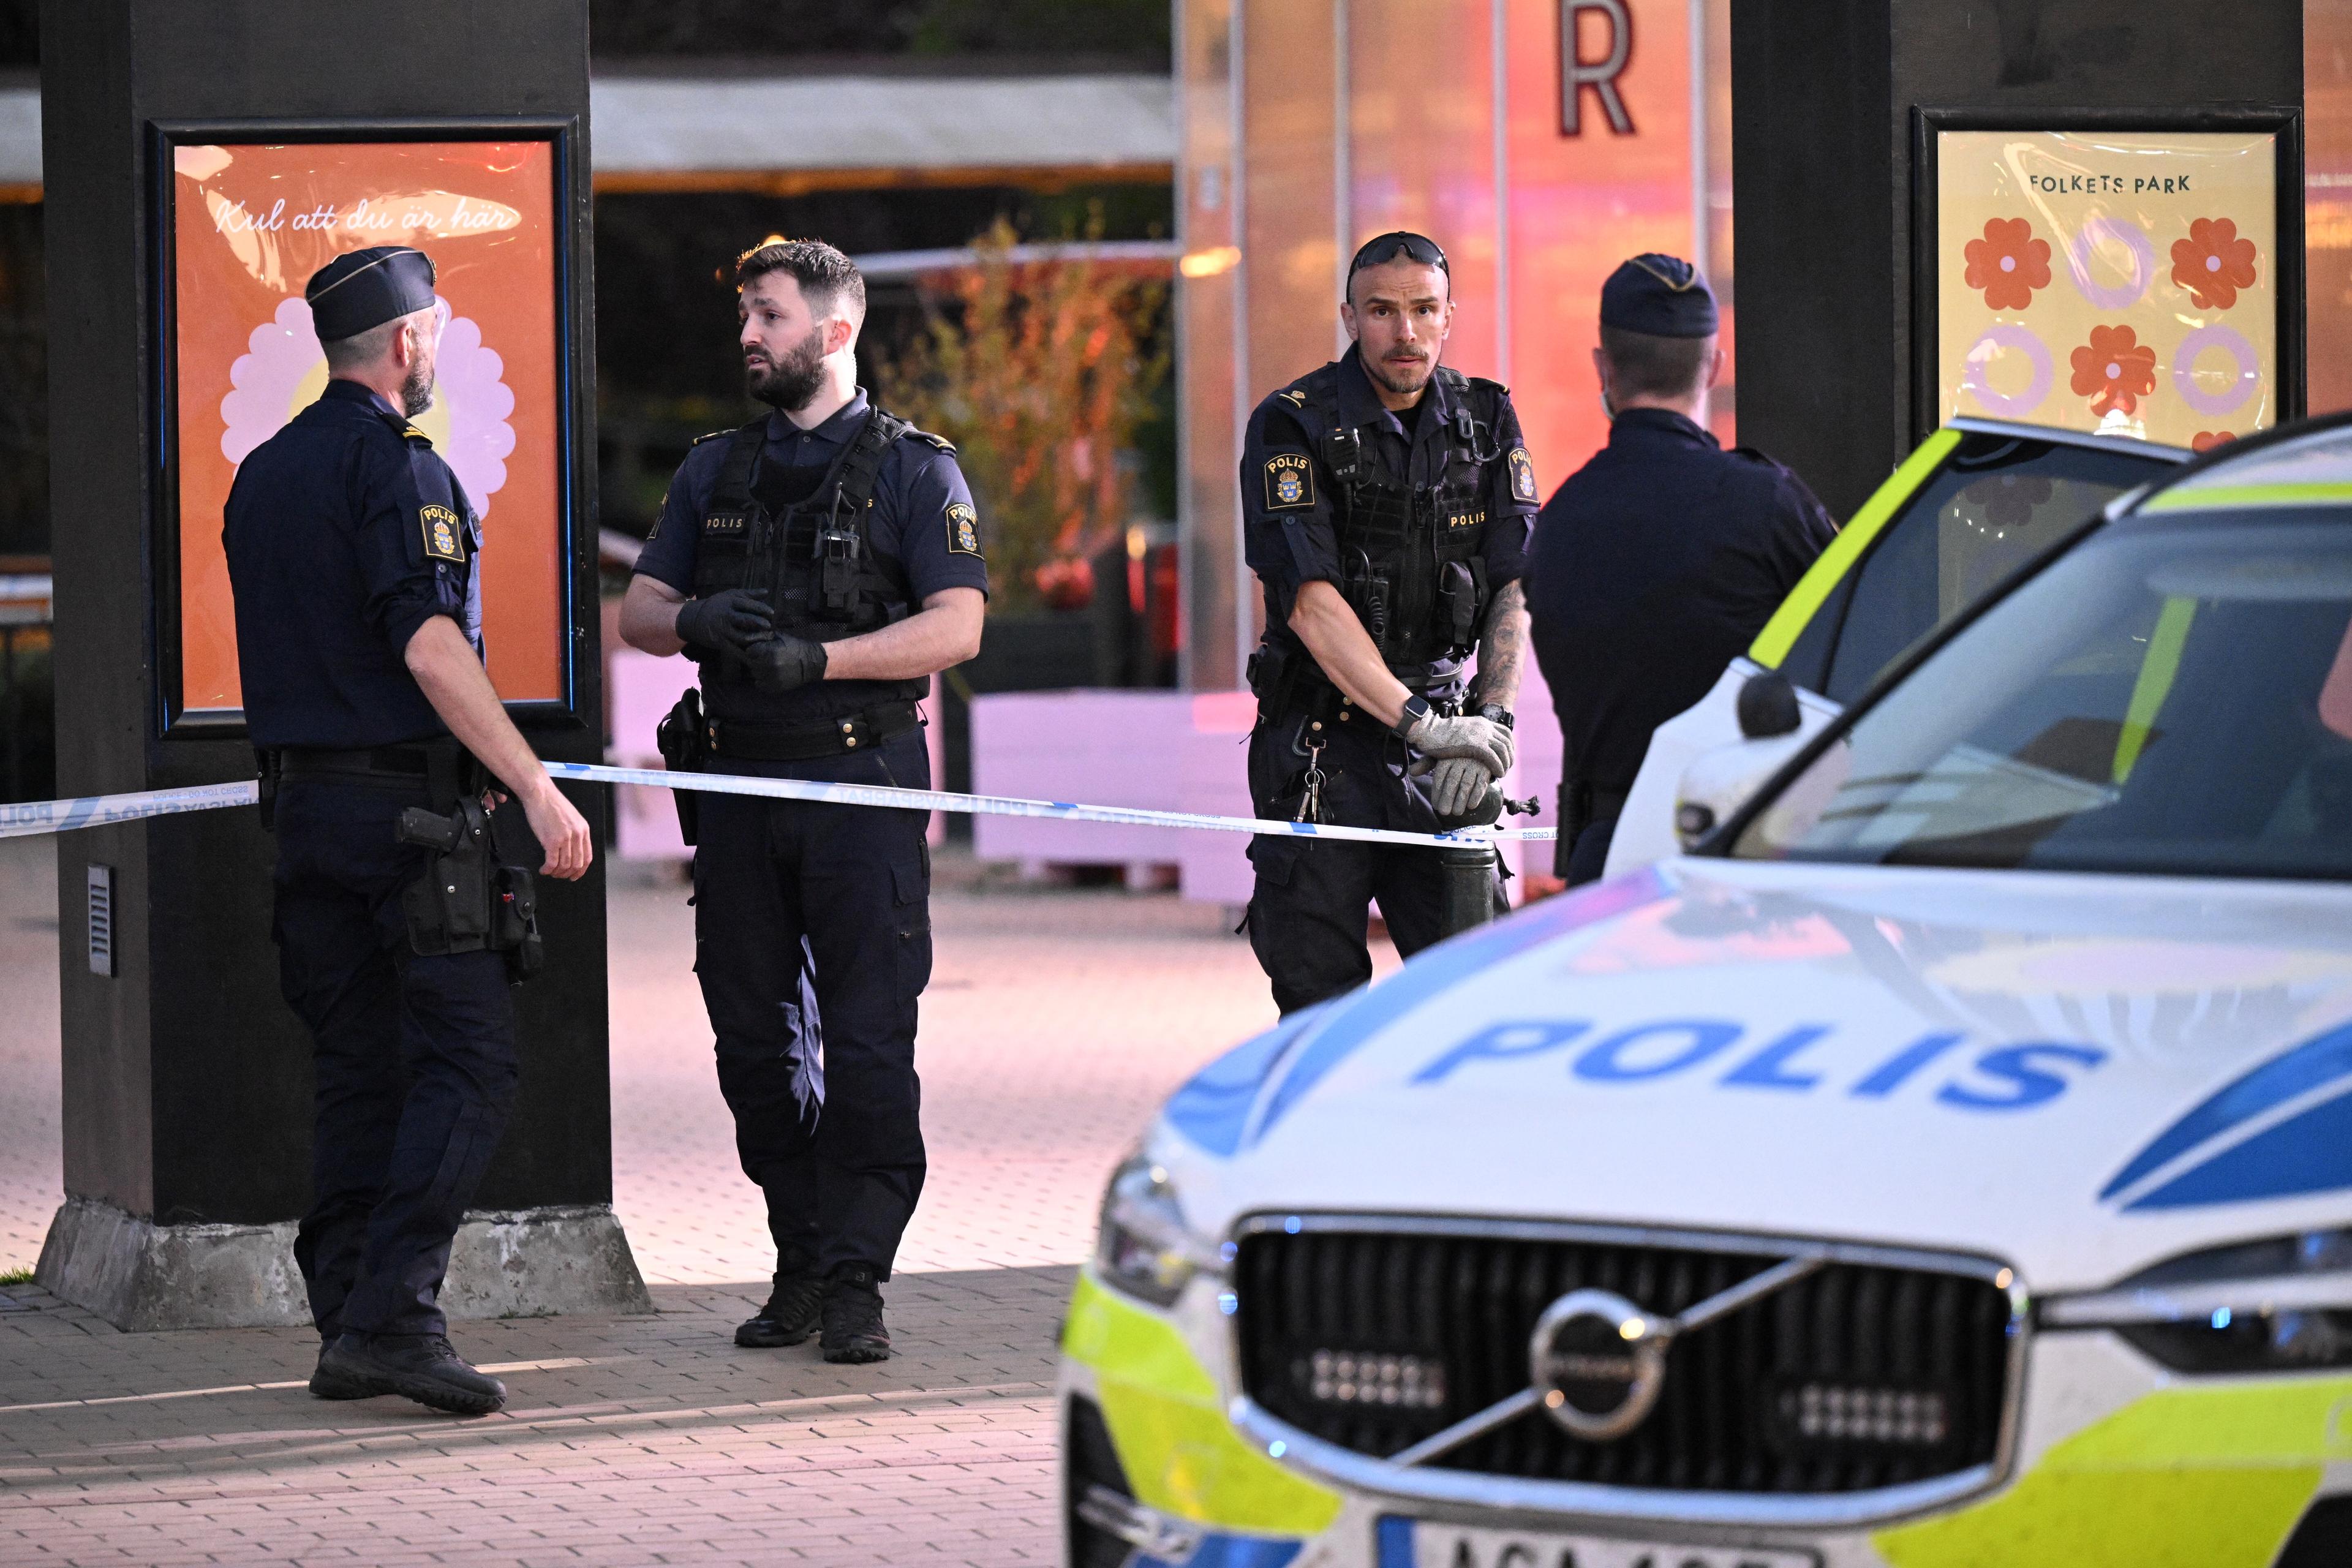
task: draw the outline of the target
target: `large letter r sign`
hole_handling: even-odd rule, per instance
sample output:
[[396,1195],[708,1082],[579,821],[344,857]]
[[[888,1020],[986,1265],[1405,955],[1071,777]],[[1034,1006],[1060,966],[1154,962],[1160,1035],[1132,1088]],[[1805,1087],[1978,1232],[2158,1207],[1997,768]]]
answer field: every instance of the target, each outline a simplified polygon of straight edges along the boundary
[[[1580,135],[1580,99],[1586,87],[1595,91],[1612,134],[1632,135],[1635,128],[1615,82],[1627,67],[1633,48],[1633,25],[1627,0],[1559,0],[1559,35],[1562,135]],[[1610,31],[1609,51],[1599,62],[1588,63],[1579,56],[1578,26],[1582,12],[1600,12],[1606,17]]]

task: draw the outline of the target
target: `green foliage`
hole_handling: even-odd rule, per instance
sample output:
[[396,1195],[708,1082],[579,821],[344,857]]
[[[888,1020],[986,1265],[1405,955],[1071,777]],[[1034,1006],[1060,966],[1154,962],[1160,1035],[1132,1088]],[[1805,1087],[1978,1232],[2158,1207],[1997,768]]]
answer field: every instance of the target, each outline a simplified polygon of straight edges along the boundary
[[[1160,329],[1169,289],[1157,272],[1087,258],[1014,263],[1008,255],[1017,237],[1002,219],[974,241],[981,263],[926,284],[926,329],[877,374],[886,406],[954,442],[981,511],[995,601],[1001,610],[1084,599],[1084,562],[1124,533],[1134,515],[1138,437],[1157,415],[1169,367],[1167,336]],[[1097,214],[1085,231],[1092,238],[1102,231]]]
[[20,1267],[0,1271],[0,1287],[30,1284],[34,1282],[35,1271],[31,1267]]

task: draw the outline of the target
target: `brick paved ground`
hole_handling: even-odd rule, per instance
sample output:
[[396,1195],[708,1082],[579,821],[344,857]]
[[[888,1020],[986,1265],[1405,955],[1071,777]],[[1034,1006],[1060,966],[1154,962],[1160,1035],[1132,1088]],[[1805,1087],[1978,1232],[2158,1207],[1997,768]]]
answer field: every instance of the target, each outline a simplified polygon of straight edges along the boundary
[[[877,1368],[828,1368],[810,1351],[739,1352],[728,1333],[765,1290],[759,1205],[738,1173],[689,965],[692,932],[682,889],[638,867],[615,868],[611,947],[616,1204],[660,1310],[653,1318],[528,1320],[458,1325],[460,1348],[509,1373],[513,1407],[486,1422],[457,1422],[394,1400],[325,1405],[300,1391],[315,1348],[308,1334],[273,1330],[124,1335],[25,1286],[0,1291],[0,1564],[89,1563],[935,1563],[1050,1562],[1055,1553],[1049,1388],[1054,1332],[1103,1176],[1168,1089],[1203,1058],[1272,1018],[1262,978],[1217,911],[1167,898],[1003,886],[943,856],[936,978],[924,1004],[921,1057],[932,1173],[889,1298],[900,1356]],[[58,1197],[54,897],[48,840],[0,842],[0,1270],[31,1263]]]

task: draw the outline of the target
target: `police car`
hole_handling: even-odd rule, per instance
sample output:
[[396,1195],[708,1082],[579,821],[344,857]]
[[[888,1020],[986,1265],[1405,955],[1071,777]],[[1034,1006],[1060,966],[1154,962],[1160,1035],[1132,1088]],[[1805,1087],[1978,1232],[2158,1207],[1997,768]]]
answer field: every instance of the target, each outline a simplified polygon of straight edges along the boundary
[[1064,1331],[1060,1385],[1069,1561],[1091,1568],[2332,1568],[2352,1561],[2352,421],[2249,438],[2112,506],[2050,557],[1948,624],[1817,734],[1692,853],[1542,904],[1430,950],[1381,984],[1286,1019],[1180,1089],[1111,1185]]
[[2184,449],[2145,441],[1964,416],[1931,434],[1859,510],[1790,594],[1743,658],[1736,658],[1704,700],[1656,730],[1612,835],[1606,874],[1621,875],[1676,853],[1675,795],[1685,770],[1698,755],[1739,738],[1737,698],[1749,678],[1769,670],[1783,674],[1798,697],[1800,723],[1809,734],[1832,720],[1905,650],[2120,494],[2161,479],[2191,455]]

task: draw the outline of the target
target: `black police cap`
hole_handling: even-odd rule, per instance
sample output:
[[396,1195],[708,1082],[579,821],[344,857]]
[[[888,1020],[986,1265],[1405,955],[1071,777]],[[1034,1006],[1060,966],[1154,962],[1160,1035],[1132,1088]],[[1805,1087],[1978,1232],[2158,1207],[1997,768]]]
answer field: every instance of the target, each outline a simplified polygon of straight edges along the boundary
[[1661,337],[1696,338],[1715,334],[1718,329],[1718,308],[1705,280],[1687,260],[1649,252],[1625,261],[1608,278],[1601,289],[1600,317],[1603,327]]
[[373,247],[342,254],[311,275],[304,292],[311,308],[316,335],[324,343],[344,339],[434,305],[436,273],[433,262],[424,252],[409,247]]

